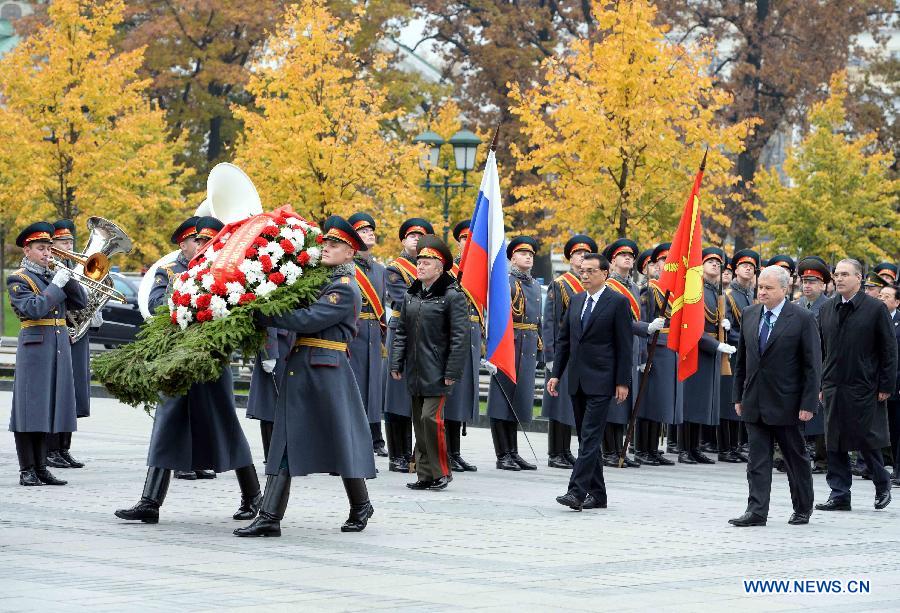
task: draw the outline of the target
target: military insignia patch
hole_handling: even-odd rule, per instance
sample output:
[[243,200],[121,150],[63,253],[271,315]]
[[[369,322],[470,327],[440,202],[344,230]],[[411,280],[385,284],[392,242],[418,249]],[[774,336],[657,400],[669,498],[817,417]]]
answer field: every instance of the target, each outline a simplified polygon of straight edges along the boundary
[[349,284],[350,281],[349,278],[350,277],[344,276],[342,277],[341,278],[341,283],[344,284]]
[[340,298],[338,294],[334,293],[328,293],[327,297],[330,303],[335,304],[339,302]]
[[400,281],[400,275],[396,273],[392,272],[388,274],[389,282],[396,283]]

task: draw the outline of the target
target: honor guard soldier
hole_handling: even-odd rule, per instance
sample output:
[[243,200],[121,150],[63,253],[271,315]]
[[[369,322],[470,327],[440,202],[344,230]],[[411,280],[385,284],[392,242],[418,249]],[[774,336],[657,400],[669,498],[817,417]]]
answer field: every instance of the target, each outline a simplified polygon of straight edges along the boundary
[[733,280],[735,275],[734,260],[733,258],[729,260],[726,257],[727,261],[722,271],[722,281],[723,287],[727,288],[731,284]]
[[[426,220],[419,218],[412,218],[404,221],[399,230],[399,238],[403,248],[399,256],[386,267],[385,276],[385,290],[391,306],[391,318],[388,324],[386,347],[391,346],[396,325],[394,318],[398,317],[408,289],[416,279],[415,255],[418,242],[422,236],[435,234],[432,225]],[[409,394],[404,382],[395,380],[388,375],[385,386],[384,411],[385,429],[389,458],[389,471],[408,473],[413,457],[411,407]]]
[[896,285],[898,277],[898,267],[894,264],[887,262],[882,262],[873,266],[873,271],[884,279],[890,285]]
[[[624,296],[628,302],[632,317],[633,347],[632,364],[635,370],[632,377],[631,392],[625,402],[616,402],[615,398],[611,403],[604,435],[603,459],[606,466],[618,467],[619,454],[623,451],[624,439],[639,381],[637,368],[641,361],[643,341],[648,335],[648,324],[641,320],[639,288],[630,278],[639,250],[635,242],[626,238],[620,238],[605,248],[603,254],[610,263],[610,273],[606,283],[606,287]],[[626,453],[624,467],[640,467],[640,461],[629,458]],[[659,329],[663,328],[664,320],[656,323]]]
[[62,266],[50,270],[53,225],[46,222],[36,222],[25,228],[16,238],[16,244],[24,253],[20,268],[9,275],[6,282],[12,310],[20,320],[9,431],[13,432],[20,468],[20,484],[24,486],[65,485],[66,481],[55,478],[46,467],[48,437],[60,433],[70,433],[76,430],[76,405],[70,341],[65,320],[66,310],[86,308],[88,300],[86,292],[72,276],[70,270]]
[[[672,460],[667,459],[659,449],[659,442],[662,424],[669,424],[672,431],[683,419],[683,387],[677,378],[677,353],[667,347],[668,328],[660,327],[654,357],[645,390],[645,396],[638,412],[634,437],[637,461],[651,466],[675,464]],[[652,250],[646,268],[648,279],[646,290],[641,294],[641,315],[651,340],[661,318],[663,326],[671,315],[671,300],[666,303],[665,294],[658,285],[661,268],[668,254],[671,243],[662,243]]]
[[511,240],[507,248],[507,256],[510,261],[509,281],[510,285],[516,371],[515,385],[500,371],[491,378],[488,402],[488,412],[495,451],[497,459],[496,468],[506,470],[536,470],[537,466],[522,459],[518,454],[517,435],[517,424],[525,425],[532,421],[534,405],[534,389],[536,365],[541,356],[542,346],[540,337],[541,307],[541,286],[530,274],[538,244],[532,237],[519,236]]
[[385,308],[386,299],[385,282],[385,267],[373,259],[369,250],[377,244],[375,219],[367,213],[359,212],[349,217],[348,221],[366,245],[366,251],[358,252],[355,258],[355,277],[362,296],[362,310],[360,314],[359,333],[350,343],[350,361],[366,410],[372,440],[373,452],[380,457],[387,457],[381,426],[384,398],[387,326]]
[[[582,262],[586,253],[597,253],[597,244],[593,239],[583,234],[578,234],[567,240],[562,253],[570,265],[570,270],[560,275],[548,286],[543,318],[542,338],[544,342],[544,353],[548,360],[546,366],[548,372],[552,372],[554,355],[557,341],[566,311],[574,296],[584,291],[584,287],[580,278]],[[544,387],[542,404],[542,416],[548,419],[548,466],[552,468],[571,469],[576,462],[571,450],[571,434],[575,424],[575,420],[572,399],[569,393],[567,372],[563,371],[557,386],[557,395],[553,395]]]
[[[653,250],[651,247],[650,249],[646,249],[639,254],[635,261],[635,267],[638,273],[643,276],[645,280],[651,278],[650,269],[656,265],[652,262],[652,256]],[[646,290],[647,286],[646,282],[639,287],[642,293]],[[658,278],[658,271],[656,274],[656,278]]]
[[404,379],[411,397],[413,423],[415,430],[415,461],[417,481],[406,485],[413,490],[438,490],[446,488],[452,478],[444,426],[444,409],[448,393],[460,379],[469,353],[469,301],[449,272],[453,263],[451,253],[443,241],[433,235],[420,238],[417,248],[417,279],[410,288],[401,310],[391,350],[391,377],[396,380]]
[[[80,339],[72,343],[71,349],[77,418],[88,417],[90,413],[90,381],[91,377],[90,364],[89,333],[85,333]],[[63,432],[48,438],[49,452],[47,459],[47,466],[62,468],[80,468],[85,466],[70,454],[72,436],[72,432]],[[75,226],[72,220],[64,219],[54,222],[53,246],[66,251],[74,252]],[[90,328],[97,329],[102,325],[102,316],[99,310],[94,313]],[[67,266],[74,267],[74,262],[66,261]],[[71,314],[71,310],[67,315],[67,321]]]
[[[480,406],[480,360],[482,356],[482,317],[471,298],[466,294],[468,302],[468,318],[469,324],[468,349],[461,378],[451,389],[447,398],[444,413],[447,442],[451,470],[457,472],[477,472],[477,466],[469,463],[461,455],[461,436],[465,431],[465,424],[474,422],[478,418]],[[459,281],[459,262],[470,234],[470,220],[463,220],[454,227],[453,234],[458,246],[460,256],[455,259],[449,274]],[[459,289],[465,293],[465,289],[460,284]]]
[[264,347],[257,355],[251,377],[246,416],[259,421],[265,464],[267,461],[275,417],[275,407],[281,386],[287,360],[294,343],[294,334],[286,330],[271,327],[266,329],[266,342]]
[[890,283],[882,276],[873,271],[867,275],[863,284],[865,292],[869,296],[878,299],[881,289],[890,285]]
[[[736,346],[741,337],[742,313],[748,307],[754,304],[754,282],[760,270],[759,264],[760,258],[758,252],[748,249],[736,251],[731,261],[734,272],[734,278],[725,290],[726,316],[729,323],[727,335],[728,343]],[[740,449],[742,423],[741,418],[735,411],[732,399],[733,378],[729,376],[722,376],[720,395],[720,421],[717,434],[718,460],[728,463],[740,463],[749,461]],[[733,372],[735,364],[735,357],[731,356],[730,361]]]
[[290,311],[280,316],[258,316],[259,325],[290,330],[297,335],[294,349],[289,358],[283,388],[279,396],[269,460],[266,466],[267,481],[259,517],[249,526],[235,530],[234,534],[241,537],[280,536],[282,521],[288,502],[292,477],[323,473],[340,476],[350,503],[349,519],[340,527],[343,532],[363,531],[374,511],[369,499],[365,479],[375,478],[376,473],[369,426],[361,395],[347,355],[349,344],[356,333],[362,298],[355,280],[354,255],[368,248],[349,222],[334,215],[325,222],[321,264],[331,269],[331,275],[324,285],[316,302],[307,307]]
[[[246,520],[256,517],[261,500],[259,483],[248,443],[236,414],[231,368],[226,364],[220,377],[214,381],[194,384],[184,396],[165,398],[156,410],[148,454],[148,468],[141,500],[130,509],[118,509],[115,516],[125,520],[137,520],[147,523],[158,523],[160,506],[164,503],[172,470],[191,472],[210,470],[216,472],[235,471],[241,494],[241,504],[233,519]],[[215,237],[224,224],[211,216],[187,219],[172,235],[172,242],[179,245],[181,251],[175,262],[158,271],[147,303],[151,311],[170,300],[169,286],[172,278],[188,270],[190,261],[205,242]]]
[[700,339],[697,372],[684,382],[684,422],[678,434],[679,446],[679,462],[689,464],[714,464],[713,460],[700,451],[700,433],[702,425],[715,426],[719,424],[720,402],[721,353],[731,355],[737,350],[734,346],[716,340],[719,326],[724,319],[724,313],[719,313],[718,303],[720,272],[725,260],[724,251],[717,247],[707,247],[702,251],[703,267],[703,294],[705,309],[705,334]]
[[793,293],[796,268],[796,261],[791,257],[784,254],[778,254],[769,259],[765,264],[761,263],[761,269],[773,265],[778,265],[787,270],[791,281],[789,288],[789,294],[787,298],[790,302],[794,298],[790,294]]

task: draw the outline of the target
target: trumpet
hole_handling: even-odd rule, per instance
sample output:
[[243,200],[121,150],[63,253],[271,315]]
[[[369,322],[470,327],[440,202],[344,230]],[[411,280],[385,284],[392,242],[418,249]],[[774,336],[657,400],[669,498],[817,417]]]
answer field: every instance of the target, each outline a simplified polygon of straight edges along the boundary
[[[124,295],[102,281],[107,277],[110,267],[108,257],[102,253],[95,253],[87,257],[77,253],[64,250],[51,246],[51,252],[55,257],[50,257],[50,268],[67,268],[75,280],[90,292],[95,292],[125,304],[127,301]],[[83,274],[67,266],[62,258],[69,259],[83,266],[85,273]]]

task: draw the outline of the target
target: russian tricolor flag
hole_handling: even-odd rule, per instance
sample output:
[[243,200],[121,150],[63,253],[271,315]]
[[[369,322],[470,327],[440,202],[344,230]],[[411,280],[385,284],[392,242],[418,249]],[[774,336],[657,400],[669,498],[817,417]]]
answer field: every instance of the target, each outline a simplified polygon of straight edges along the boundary
[[483,311],[486,334],[486,360],[492,363],[515,384],[516,376],[513,329],[505,234],[498,174],[495,153],[492,149],[488,155],[483,177],[470,226],[470,236],[460,262],[460,282]]

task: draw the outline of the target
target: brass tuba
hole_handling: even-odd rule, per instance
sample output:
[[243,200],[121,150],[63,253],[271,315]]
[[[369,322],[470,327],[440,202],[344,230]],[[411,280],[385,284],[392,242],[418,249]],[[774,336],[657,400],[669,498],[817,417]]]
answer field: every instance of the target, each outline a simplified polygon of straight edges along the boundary
[[77,263],[72,270],[73,278],[85,287],[88,298],[88,306],[82,309],[67,311],[67,327],[72,340],[77,341],[87,332],[94,314],[99,310],[112,298],[124,302],[124,297],[114,289],[114,284],[109,275],[110,266],[109,259],[112,255],[129,253],[132,248],[132,242],[125,232],[114,223],[101,217],[90,217],[87,222],[89,234],[83,253],[74,253],[55,248],[50,249],[55,257],[52,261],[53,266],[66,266],[63,258]]

